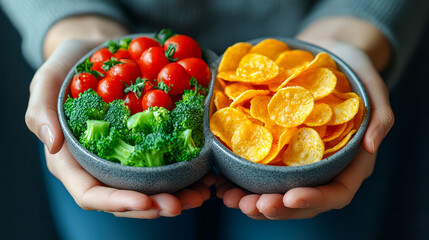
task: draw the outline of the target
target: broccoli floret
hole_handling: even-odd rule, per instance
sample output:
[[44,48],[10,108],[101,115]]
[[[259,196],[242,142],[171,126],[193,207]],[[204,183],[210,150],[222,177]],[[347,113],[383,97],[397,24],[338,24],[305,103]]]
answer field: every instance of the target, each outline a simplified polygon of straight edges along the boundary
[[176,140],[172,134],[165,134],[156,132],[145,135],[141,143],[135,146],[135,151],[131,154],[130,159],[134,166],[147,167],[163,166],[170,163],[172,153],[175,148],[176,144]]
[[127,122],[129,115],[130,117],[130,112],[129,108],[125,104],[123,100],[122,99],[118,99],[113,101],[108,105],[109,107],[104,117],[104,120],[111,123],[110,124],[111,126],[117,128],[118,130],[122,130],[127,129]]
[[97,93],[93,89],[88,89],[83,93],[79,94],[79,98],[71,98],[70,95],[64,104],[64,108],[65,114],[68,120],[68,124],[72,131],[75,137],[79,137],[87,128],[86,121],[91,120],[102,120],[107,110],[107,105]]
[[79,140],[83,147],[84,147],[88,150],[96,154],[97,154],[97,142],[101,140],[102,138],[106,138],[109,134],[109,122],[108,122],[101,120],[89,120],[85,123],[87,124],[87,129],[82,135]]
[[188,129],[186,130],[178,132],[175,132],[175,136],[177,139],[177,146],[176,144],[177,149],[176,149],[174,158],[177,162],[182,161],[188,161],[196,157],[199,153],[201,149],[197,147],[193,139],[192,134],[193,130]]
[[172,132],[172,120],[171,116],[170,111],[162,107],[150,107],[150,108],[142,112],[137,113],[130,117],[127,122],[127,127],[132,130],[136,132],[141,132],[147,134],[155,132],[163,133],[168,134]]
[[97,143],[96,148],[97,146],[98,156],[108,160],[119,161],[123,165],[131,165],[129,161],[130,154],[134,152],[135,147],[127,143],[120,138],[121,134],[119,130],[111,126],[109,135],[105,138],[100,139]]

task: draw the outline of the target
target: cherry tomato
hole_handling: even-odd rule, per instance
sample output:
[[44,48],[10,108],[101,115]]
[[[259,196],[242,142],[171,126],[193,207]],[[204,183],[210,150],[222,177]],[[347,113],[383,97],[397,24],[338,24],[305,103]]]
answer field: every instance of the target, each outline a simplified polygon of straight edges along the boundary
[[103,78],[99,83],[97,88],[97,92],[100,97],[106,102],[108,103],[113,101],[114,100],[123,98],[123,85],[124,85],[121,81],[108,78]]
[[140,37],[131,41],[128,47],[128,51],[132,59],[137,60],[139,59],[143,51],[144,51],[150,47],[156,46],[160,46],[158,42],[155,40],[151,38],[147,37]]
[[167,65],[159,72],[158,77],[158,82],[162,82],[169,87],[171,87],[170,91],[167,93],[170,95],[176,95],[181,94],[183,93],[185,89],[189,89],[190,87],[190,81],[191,77],[187,72],[180,64],[176,63],[170,63]]
[[109,59],[113,56],[112,53],[107,49],[109,48],[103,48],[97,51],[91,56],[90,61],[91,63],[92,61],[93,65],[92,69],[95,70],[99,71],[103,73],[105,72],[101,69],[103,63],[106,61],[111,60]]
[[164,51],[162,47],[150,47],[143,52],[140,58],[139,65],[143,78],[145,78],[151,80],[156,79],[160,70],[166,65],[169,63],[169,62],[165,55]]
[[93,75],[89,73],[84,72],[78,74],[73,77],[71,84],[71,93],[73,98],[78,98],[79,94],[91,88],[95,90],[96,90],[98,85],[98,81],[96,77]]
[[202,58],[202,52],[200,47],[196,41],[190,37],[185,35],[175,35],[166,40],[163,46],[164,47],[164,51],[167,51],[170,44],[176,45],[175,53],[174,53],[172,57],[173,59],[177,58],[177,60],[179,60],[192,57],[201,58]]
[[208,87],[209,84],[211,79],[211,72],[209,67],[208,66],[202,59],[198,58],[187,58],[179,61],[177,63],[184,67],[188,74],[196,79],[198,83],[204,87]]
[[119,49],[113,54],[113,58],[114,57],[119,60],[122,59],[130,59],[131,57],[129,53],[126,49]]
[[158,90],[153,90],[145,94],[142,99],[142,107],[143,111],[149,108],[150,107],[155,107],[155,106],[159,107],[163,107],[170,110],[172,106],[172,102],[171,97],[162,90],[156,89]]
[[126,105],[128,106],[131,112],[131,115],[135,114],[135,113],[143,111],[142,106],[142,98],[138,99],[135,93],[133,92],[128,92],[124,97],[123,99],[125,104]]
[[[122,59],[121,61],[122,63],[117,64],[112,67],[107,71],[106,76],[108,78],[112,78],[110,79],[122,81],[129,85],[133,82],[135,82],[136,79],[141,76],[139,68],[136,63],[129,59]],[[125,87],[124,83],[122,87]]]

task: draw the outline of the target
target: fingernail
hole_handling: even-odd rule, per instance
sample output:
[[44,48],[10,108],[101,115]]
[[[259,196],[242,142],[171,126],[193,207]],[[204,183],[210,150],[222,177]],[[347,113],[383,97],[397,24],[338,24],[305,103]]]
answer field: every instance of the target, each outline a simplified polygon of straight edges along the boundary
[[384,131],[381,127],[377,127],[372,136],[372,144],[373,152],[376,152],[381,142],[384,137]]
[[266,215],[268,217],[272,218],[276,217],[278,212],[276,208],[270,208],[265,210],[264,211],[264,215]]
[[173,214],[165,210],[161,210],[159,214],[160,216],[169,217],[174,217],[178,215],[179,214]]
[[187,210],[192,208],[192,206],[188,204],[183,204],[182,207],[183,210]]
[[40,128],[39,134],[43,142],[48,149],[50,152],[54,141],[54,137],[52,133],[52,132],[48,126],[44,125]]

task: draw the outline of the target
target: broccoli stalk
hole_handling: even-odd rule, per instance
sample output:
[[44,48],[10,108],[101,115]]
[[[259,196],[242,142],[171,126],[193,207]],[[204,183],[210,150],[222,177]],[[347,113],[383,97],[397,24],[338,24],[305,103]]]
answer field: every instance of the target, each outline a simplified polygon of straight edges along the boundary
[[178,161],[188,161],[196,157],[199,153],[201,149],[195,145],[192,135],[192,130],[188,129],[180,132],[175,132],[175,134],[177,138],[177,151],[175,155],[175,160]]
[[97,143],[100,139],[105,138],[109,135],[109,122],[108,122],[101,120],[89,120],[85,123],[87,124],[87,129],[82,135],[79,140],[83,147],[84,147],[88,150],[96,154],[97,154],[97,146],[96,148]]
[[135,151],[135,147],[127,143],[120,138],[120,132],[116,128],[112,127],[108,136],[97,141],[97,146],[98,156],[105,159],[110,160],[118,160],[121,164],[126,165],[131,165],[129,159],[130,155]]
[[165,133],[166,134],[171,133],[172,129],[172,122],[171,118],[170,111],[164,108],[160,107],[150,107],[150,108],[142,112],[137,113],[133,115],[128,119],[127,123],[127,127],[132,130],[136,132],[141,132],[147,134],[155,132]]

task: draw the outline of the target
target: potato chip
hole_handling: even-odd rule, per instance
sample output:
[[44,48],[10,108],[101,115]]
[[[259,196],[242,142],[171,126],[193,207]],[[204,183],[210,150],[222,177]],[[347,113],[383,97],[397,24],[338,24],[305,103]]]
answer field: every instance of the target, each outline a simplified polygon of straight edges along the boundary
[[314,57],[310,52],[301,50],[293,50],[289,51],[286,51],[281,54],[280,55],[275,61],[277,65],[285,70],[288,76],[292,75],[295,70],[314,59]]
[[304,124],[308,126],[321,126],[327,124],[331,119],[333,114],[332,110],[327,103],[315,103],[314,107],[312,111],[305,121]]
[[251,53],[244,56],[241,60],[236,71],[238,77],[238,81],[243,82],[248,82],[254,84],[261,84],[271,80],[275,78],[279,73],[279,68],[275,62],[267,57],[259,54]]
[[[258,162],[264,159],[268,155],[270,151],[272,146],[273,140],[272,134],[265,128],[261,126],[248,122],[242,122],[234,132],[231,140],[232,144],[232,151],[236,154],[253,162]],[[248,130],[251,129],[251,131]]]
[[273,137],[274,140],[278,141],[280,137],[288,128],[283,127],[275,124],[276,125],[267,125],[266,123],[265,127],[272,133]]
[[292,138],[296,133],[298,130],[298,128],[289,128],[284,130],[284,131],[281,135],[278,141],[273,142],[272,148],[271,149],[269,153],[260,163],[263,164],[268,164],[272,162],[283,148],[285,145],[289,144]]
[[283,162],[288,166],[299,166],[314,163],[319,161],[322,159],[325,148],[323,142],[318,133],[314,129],[310,128],[300,128],[297,132],[293,137],[289,145],[284,154]]
[[334,146],[326,150],[325,149],[324,155],[329,155],[327,154],[333,153],[337,151],[346,145],[350,139],[356,131],[356,130],[353,129],[348,133],[346,137],[345,137],[338,143]]
[[326,134],[327,129],[327,125],[322,125],[324,126],[316,126],[310,127],[317,131],[319,135],[322,139],[323,141],[323,139]]
[[259,95],[266,95],[270,94],[270,91],[268,90],[257,90],[251,89],[242,93],[237,97],[234,100],[231,104],[230,107],[235,107]]
[[359,129],[363,119],[363,117],[365,113],[366,109],[361,99],[359,97],[359,108],[358,112],[355,117],[354,120],[354,129],[357,131]]
[[337,79],[336,90],[340,91],[341,92],[351,92],[351,87],[349,82],[347,78],[343,73],[331,68],[330,70],[334,73]]
[[210,129],[214,135],[220,138],[227,146],[231,147],[231,139],[233,135],[235,130],[245,122],[252,123],[248,119],[245,114],[238,110],[230,107],[226,107],[221,109],[217,111],[211,116],[209,126],[210,124]]
[[239,95],[247,90],[251,89],[253,88],[249,85],[244,84],[240,83],[232,83],[234,84],[227,85],[224,90],[225,94],[231,99],[233,100],[239,96]]
[[240,80],[237,74],[236,75],[236,71],[225,71],[223,72],[219,72],[217,76],[217,78],[222,80],[232,82],[236,82]]
[[327,128],[325,134],[325,136],[321,139],[325,142],[331,141],[339,137],[344,131],[347,127],[347,123],[344,123],[339,125],[327,126]]
[[347,126],[344,131],[338,138],[338,139],[342,139],[352,130],[354,126],[354,122],[353,119],[351,120],[348,122],[347,121]]
[[305,71],[306,69],[306,65],[299,67],[295,70],[294,71],[292,75],[288,77],[283,81],[272,81],[268,83],[268,87],[272,92],[276,92],[283,88],[284,87],[292,80],[297,76],[301,74],[301,72]]
[[277,59],[279,55],[285,51],[289,51],[289,47],[284,42],[274,39],[265,39],[254,46],[250,49],[249,53],[255,53],[263,55],[269,58],[274,61]]
[[328,53],[323,52],[318,54],[317,54],[315,58],[309,63],[307,64],[306,69],[311,69],[323,67],[328,68],[337,69],[336,63],[335,62],[330,56]]
[[305,120],[311,112],[314,106],[314,100],[313,96],[309,91],[304,88],[300,87],[287,87],[278,91],[271,99],[268,105],[268,112],[272,121],[276,122],[279,125],[285,127],[293,127],[301,125]]
[[251,116],[263,122],[268,125],[274,125],[275,123],[271,121],[270,116],[269,116],[267,107],[272,97],[268,96],[255,96],[250,102],[251,106],[250,108],[250,112]]
[[215,91],[214,92],[214,103],[215,105],[217,110],[219,110],[223,108],[228,107],[232,102],[224,93],[218,90],[217,90]]
[[303,72],[297,77],[288,83],[288,86],[300,86],[305,88],[311,92],[316,100],[327,96],[334,91],[336,84],[336,78],[334,74],[327,68],[314,68],[316,69],[311,69]]
[[359,107],[359,100],[356,98],[350,98],[338,104],[334,104],[330,105],[333,111],[333,115],[328,125],[337,125],[342,124],[351,120],[357,114]]
[[218,72],[233,71],[235,72],[236,68],[237,68],[240,61],[249,51],[252,47],[252,45],[248,43],[243,42],[239,42],[227,48],[227,49],[224,53],[218,68]]
[[263,126],[264,126],[264,123],[261,121],[251,116],[250,111],[249,109],[242,106],[237,106],[236,109],[239,110],[244,113],[249,120],[253,123]]

